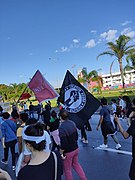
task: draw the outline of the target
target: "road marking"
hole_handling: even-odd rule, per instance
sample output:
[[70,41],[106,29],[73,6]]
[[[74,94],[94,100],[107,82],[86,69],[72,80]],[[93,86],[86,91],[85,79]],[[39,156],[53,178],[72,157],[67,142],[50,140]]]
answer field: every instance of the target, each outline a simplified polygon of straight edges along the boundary
[[120,150],[118,150],[110,148],[102,148],[98,147],[94,149],[107,151],[114,152],[121,154],[131,155],[132,157],[132,152]]

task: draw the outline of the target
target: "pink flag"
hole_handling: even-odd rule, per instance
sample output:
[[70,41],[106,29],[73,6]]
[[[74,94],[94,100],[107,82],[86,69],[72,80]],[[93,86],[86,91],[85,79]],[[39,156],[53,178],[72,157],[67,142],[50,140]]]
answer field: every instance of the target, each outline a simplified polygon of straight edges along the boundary
[[53,99],[59,96],[59,95],[55,90],[43,76],[38,69],[35,74],[28,85],[28,86],[34,93],[36,97],[36,99],[40,102],[41,102],[48,99]]

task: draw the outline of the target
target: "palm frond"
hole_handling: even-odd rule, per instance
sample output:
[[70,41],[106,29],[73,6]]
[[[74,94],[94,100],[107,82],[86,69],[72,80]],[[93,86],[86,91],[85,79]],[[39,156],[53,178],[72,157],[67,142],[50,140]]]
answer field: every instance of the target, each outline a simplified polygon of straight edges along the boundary
[[100,56],[107,55],[113,56],[114,54],[114,52],[108,51],[105,52],[101,53],[97,56],[96,60],[97,59],[98,60]]
[[85,83],[87,81],[83,78],[78,78],[78,82],[83,83]]
[[87,75],[86,69],[85,71],[83,68],[82,73],[85,78]]
[[115,60],[113,60],[110,66],[110,74],[112,77],[112,68]]
[[124,72],[127,71],[133,70],[133,67],[127,64],[124,68]]
[[98,72],[95,70],[91,71],[88,75],[89,80],[90,78],[98,76]]

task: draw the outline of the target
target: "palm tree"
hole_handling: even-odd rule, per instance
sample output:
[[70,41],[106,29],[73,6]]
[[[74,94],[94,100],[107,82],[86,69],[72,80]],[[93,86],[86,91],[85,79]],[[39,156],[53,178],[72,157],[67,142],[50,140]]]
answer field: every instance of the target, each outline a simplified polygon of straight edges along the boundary
[[82,76],[78,75],[78,80],[79,82],[84,84],[85,82],[87,84],[87,88],[89,84],[90,86],[90,82],[92,81],[95,82],[93,81],[97,82],[97,86],[100,87],[100,90],[102,85],[103,85],[102,77],[100,76],[98,76],[98,72],[95,70],[90,71],[92,72],[87,73],[86,70],[83,69],[81,72]]
[[129,54],[126,59],[127,63],[127,64],[124,68],[124,70],[128,70],[126,71],[133,70],[134,69],[135,71],[135,53],[131,53],[133,54]]
[[[124,56],[128,56],[128,55],[133,53],[134,51],[135,53],[135,45],[131,45],[127,46],[128,42],[132,39],[129,37],[124,35],[120,35],[118,39],[115,42],[117,43],[109,42],[107,43],[109,50],[98,55],[97,58],[97,60],[100,56],[105,55],[115,56],[117,61],[118,61],[119,65],[119,69],[120,69],[122,84],[125,92],[124,74],[123,71],[123,64],[122,66]],[[112,68],[113,62],[115,61],[113,61],[111,65],[111,69]],[[110,71],[111,73],[111,70]]]

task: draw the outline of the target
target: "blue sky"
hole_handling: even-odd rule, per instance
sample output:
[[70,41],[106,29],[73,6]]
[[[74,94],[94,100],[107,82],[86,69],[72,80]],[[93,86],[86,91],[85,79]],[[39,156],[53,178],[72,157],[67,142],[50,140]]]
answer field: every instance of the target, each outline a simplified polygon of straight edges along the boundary
[[[29,82],[29,78],[33,76],[38,68],[45,77],[54,87],[59,86],[63,80],[67,69],[74,75],[76,76],[78,69],[83,67],[87,67],[88,71],[99,70],[99,73],[109,73],[109,68],[111,63],[114,59],[108,56],[102,56],[97,62],[96,58],[99,53],[107,50],[106,42],[113,41],[121,34],[126,34],[133,38],[132,44],[135,44],[135,16],[134,12],[135,2],[134,0],[77,0],[0,0],[0,84],[4,84]],[[116,60],[112,71],[115,72],[119,70],[118,65]]]

